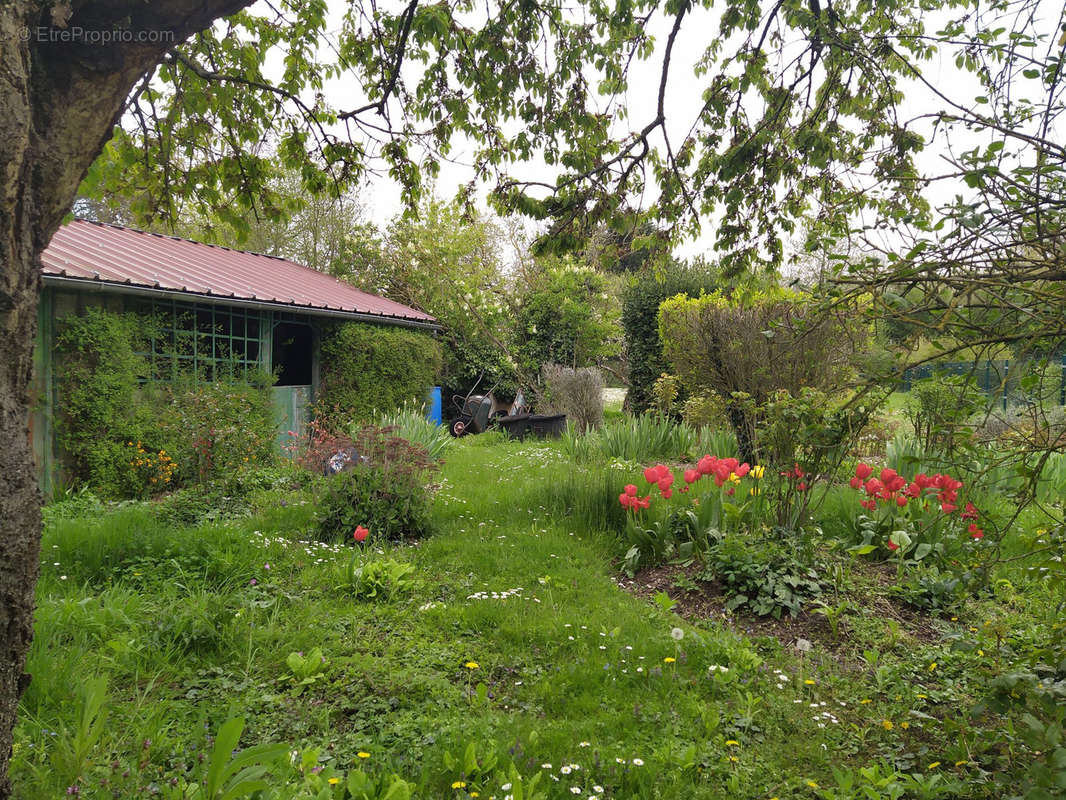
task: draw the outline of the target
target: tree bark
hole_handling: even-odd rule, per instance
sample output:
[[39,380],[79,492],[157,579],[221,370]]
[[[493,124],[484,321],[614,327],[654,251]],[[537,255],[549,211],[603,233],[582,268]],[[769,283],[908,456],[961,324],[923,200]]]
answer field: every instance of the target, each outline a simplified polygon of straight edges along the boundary
[[[40,558],[40,497],[29,438],[30,386],[40,286],[40,255],[68,211],[85,172],[111,136],[132,86],[171,49],[218,18],[249,5],[251,0],[170,0],[148,3],[126,0],[69,3],[72,15],[64,21],[64,6],[38,0],[8,0],[0,12],[0,260],[0,436],[4,446],[0,447],[0,800],[12,796],[8,775],[17,705],[30,679],[23,669],[32,637],[34,598]],[[114,32],[134,33],[132,39]]]

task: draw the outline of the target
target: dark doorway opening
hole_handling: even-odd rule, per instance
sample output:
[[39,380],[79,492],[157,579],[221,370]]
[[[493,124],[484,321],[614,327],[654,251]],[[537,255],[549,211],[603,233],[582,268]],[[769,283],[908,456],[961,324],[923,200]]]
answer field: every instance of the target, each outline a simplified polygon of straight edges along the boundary
[[277,378],[276,386],[310,386],[312,382],[313,336],[312,328],[306,324],[287,322],[277,323],[273,330],[272,365]]

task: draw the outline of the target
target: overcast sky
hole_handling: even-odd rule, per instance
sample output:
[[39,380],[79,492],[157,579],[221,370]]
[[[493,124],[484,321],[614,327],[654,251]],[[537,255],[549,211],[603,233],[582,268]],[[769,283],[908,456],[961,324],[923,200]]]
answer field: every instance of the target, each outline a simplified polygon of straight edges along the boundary
[[[692,99],[701,97],[706,79],[693,76],[693,67],[718,30],[716,11],[698,8],[686,19],[675,45],[666,100],[666,112],[671,138],[677,144],[688,132],[699,104]],[[654,116],[663,48],[670,22],[659,16],[651,31],[659,45],[655,55],[632,70],[630,87],[624,100],[629,111],[628,118],[618,125],[618,134],[643,127]],[[974,98],[982,92],[974,76],[954,67],[955,51],[946,46],[929,62],[922,66],[924,75],[934,86],[966,106],[972,106]],[[374,178],[362,193],[372,219],[381,225],[403,209],[399,187],[388,178]],[[455,142],[451,155],[452,163],[443,164],[437,187],[438,194],[448,199],[473,176],[468,162],[473,148],[461,141]],[[904,85],[905,101],[900,110],[901,119],[910,119],[944,109],[945,103],[929,88],[916,81]],[[947,153],[947,143],[942,134],[934,138],[929,122],[919,122],[915,126],[932,144],[921,157],[921,165],[930,175],[945,171],[944,157]],[[351,81],[337,81],[328,88],[327,95],[336,108],[354,107],[362,101]],[[675,251],[680,256],[691,256],[708,250],[714,226],[712,219],[703,221],[703,234],[699,239],[681,244]],[[1063,12],[1062,2],[1047,1],[1042,8],[1048,34],[1052,37]],[[963,189],[954,183],[944,182],[930,189],[930,200],[936,204],[948,200]],[[335,33],[349,4],[343,0],[330,0],[331,26]],[[551,173],[541,163],[522,166],[524,176],[551,179]],[[928,30],[934,33],[950,15],[940,13],[929,17]],[[972,137],[967,141],[954,141],[955,149],[972,146],[979,140]],[[649,195],[641,199],[644,205],[650,204],[655,196]],[[1039,92],[1038,84],[1034,81],[1029,90]]]

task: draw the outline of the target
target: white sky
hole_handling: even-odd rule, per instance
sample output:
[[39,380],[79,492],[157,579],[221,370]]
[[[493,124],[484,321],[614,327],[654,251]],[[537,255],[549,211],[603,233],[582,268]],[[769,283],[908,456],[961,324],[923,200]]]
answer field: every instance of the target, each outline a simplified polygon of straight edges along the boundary
[[[718,29],[716,13],[699,7],[686,19],[675,45],[666,100],[666,114],[671,137],[676,147],[692,125],[692,115],[699,105],[690,99],[701,96],[706,80],[693,76],[693,66]],[[660,15],[652,32],[659,46],[655,55],[632,70],[629,90],[625,99],[630,114],[624,122],[631,129],[639,129],[654,116],[663,48],[669,29],[669,22]],[[934,85],[967,107],[973,106],[973,98],[981,92],[975,77],[954,67],[954,51],[946,48],[923,67],[923,72]],[[387,178],[373,178],[361,194],[372,220],[382,225],[403,209],[399,186]],[[444,163],[437,184],[437,194],[448,199],[473,176],[469,163],[472,149],[469,143],[458,141],[453,144],[450,163]],[[915,81],[905,87],[905,100],[900,110],[901,118],[906,119],[945,109],[945,103],[928,88]],[[356,106],[362,101],[352,81],[336,82],[327,88],[326,94],[332,106],[343,109]],[[947,151],[944,136],[938,135],[921,158],[922,170],[934,175],[946,171],[943,157]],[[708,251],[713,237],[714,220],[703,220],[703,234],[696,240],[683,243],[675,249],[675,254],[685,257]],[[1047,0],[1040,10],[1047,22],[1048,36],[1058,37],[1053,33],[1063,11],[1062,4]],[[934,205],[948,200],[963,189],[956,184],[947,182],[933,186],[929,196]],[[349,3],[340,0],[330,0],[331,27],[337,31]],[[527,176],[544,177],[548,172],[543,165],[532,164],[522,168]],[[929,32],[935,32],[949,15],[941,14],[929,20]],[[931,138],[932,132],[928,123],[921,123],[917,130]],[[971,137],[969,142],[955,142],[956,146],[973,147],[979,140]],[[1034,80],[1028,90],[1039,92],[1039,84]],[[655,198],[646,195],[642,200],[646,206]],[[387,4],[402,7],[397,0],[386,0]],[[489,187],[481,187],[482,198]]]

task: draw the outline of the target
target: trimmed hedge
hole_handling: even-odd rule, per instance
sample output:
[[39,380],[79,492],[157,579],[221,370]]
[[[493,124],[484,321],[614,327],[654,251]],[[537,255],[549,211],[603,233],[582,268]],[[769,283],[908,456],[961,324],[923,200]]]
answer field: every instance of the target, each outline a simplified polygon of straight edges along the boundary
[[658,317],[660,304],[665,300],[678,294],[700,295],[701,291],[711,291],[717,287],[711,275],[677,264],[667,266],[665,274],[657,274],[653,269],[647,269],[638,275],[633,283],[628,286],[623,296],[622,323],[624,329],[629,380],[629,388],[626,399],[626,408],[633,413],[643,413],[654,404],[654,384],[662,373],[671,371],[670,364],[664,355],[660,337]]
[[337,408],[342,416],[351,421],[372,421],[381,412],[392,412],[409,402],[423,404],[430,387],[435,383],[441,367],[442,358],[439,344],[430,334],[401,328],[376,326],[359,323],[345,323],[337,326],[323,336],[321,351],[321,379],[318,403],[323,408]]

